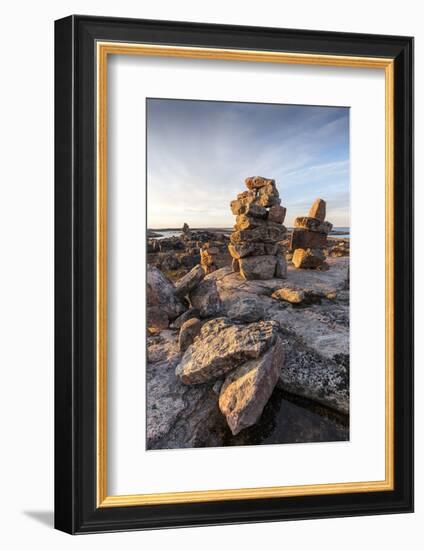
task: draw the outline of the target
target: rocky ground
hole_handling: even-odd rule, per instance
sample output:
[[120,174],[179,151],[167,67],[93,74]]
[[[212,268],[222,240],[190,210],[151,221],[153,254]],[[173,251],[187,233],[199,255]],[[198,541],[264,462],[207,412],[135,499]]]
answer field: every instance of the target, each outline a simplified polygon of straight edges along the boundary
[[[149,238],[148,280],[147,447],[151,449],[211,446],[346,440],[349,436],[348,418],[349,406],[349,240],[330,237],[326,257],[327,270],[298,270],[289,264],[287,278],[262,281],[245,281],[231,269],[227,250],[228,238],[223,234],[204,232],[203,239],[219,247],[218,270],[205,276],[196,260],[196,245],[201,235],[173,239],[171,243]],[[178,257],[176,269],[167,270],[163,264],[163,258]],[[191,257],[191,263],[181,258]]]

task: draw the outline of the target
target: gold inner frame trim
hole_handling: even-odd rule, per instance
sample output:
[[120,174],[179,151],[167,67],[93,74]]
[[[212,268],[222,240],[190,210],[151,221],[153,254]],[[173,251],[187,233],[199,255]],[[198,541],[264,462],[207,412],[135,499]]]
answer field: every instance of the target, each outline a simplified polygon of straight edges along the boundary
[[[96,43],[97,65],[97,259],[97,339],[96,343],[97,375],[97,507],[139,506],[147,505],[298,496],[386,491],[394,490],[394,193],[394,60],[389,58],[360,57],[210,48],[186,47],[100,41]],[[372,481],[250,488],[109,496],[107,490],[107,63],[109,55],[130,55],[203,59],[342,67],[380,69],[385,70],[385,134],[386,138],[385,179],[385,263],[386,277],[385,332],[385,480]]]

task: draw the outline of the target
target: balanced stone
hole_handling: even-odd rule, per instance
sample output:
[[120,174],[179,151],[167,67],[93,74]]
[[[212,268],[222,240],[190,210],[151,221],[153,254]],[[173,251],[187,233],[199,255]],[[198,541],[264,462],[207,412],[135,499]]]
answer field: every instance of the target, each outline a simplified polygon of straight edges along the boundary
[[209,274],[217,269],[215,262],[215,256],[219,253],[219,249],[216,247],[210,247],[209,243],[205,243],[199,248],[201,263],[201,265],[205,273],[205,274]]
[[293,252],[292,260],[293,264],[296,268],[306,268],[311,269],[318,268],[323,269],[328,267],[325,263],[325,257],[322,251],[327,245],[327,237],[333,226],[330,222],[325,221],[326,209],[326,204],[323,199],[317,198],[314,202],[309,212],[309,216],[299,217],[294,220],[294,228],[291,236],[290,245]]
[[310,209],[309,213],[309,217],[318,219],[319,220],[323,222],[325,220],[326,212],[326,204],[324,200],[319,198],[317,198],[314,202]]
[[278,244],[285,237],[286,229],[283,224],[287,210],[280,205],[281,201],[275,184],[275,180],[258,176],[253,176],[245,179],[248,190],[238,194],[236,199],[230,203],[231,210],[237,217],[233,232],[230,237],[229,251],[233,259],[232,266],[234,272],[239,272],[243,279],[259,279],[263,280],[286,276],[286,267],[283,252]]

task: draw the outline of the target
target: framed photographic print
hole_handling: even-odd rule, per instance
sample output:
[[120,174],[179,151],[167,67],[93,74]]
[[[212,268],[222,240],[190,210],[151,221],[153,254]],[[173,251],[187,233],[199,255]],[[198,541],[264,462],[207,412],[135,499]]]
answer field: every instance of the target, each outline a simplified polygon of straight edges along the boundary
[[70,16],[55,23],[55,527],[73,534],[125,530],[405,512],[413,511],[413,128],[413,38],[404,37],[77,16]]

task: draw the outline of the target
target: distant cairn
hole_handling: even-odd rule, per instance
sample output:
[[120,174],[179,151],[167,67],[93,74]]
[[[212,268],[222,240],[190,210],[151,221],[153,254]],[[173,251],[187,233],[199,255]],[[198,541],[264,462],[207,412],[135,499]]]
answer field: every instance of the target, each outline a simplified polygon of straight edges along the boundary
[[292,263],[297,268],[307,268],[311,269],[322,268],[325,261],[325,256],[322,249],[327,247],[327,237],[333,226],[330,222],[325,221],[326,213],[326,204],[323,199],[317,198],[310,209],[308,216],[295,218],[294,227],[291,239],[291,248],[293,251]]
[[229,251],[233,259],[232,264],[233,270],[240,273],[243,278],[249,280],[260,279],[285,278],[287,274],[287,268],[284,253],[284,248],[278,243],[283,239],[287,229],[283,224],[287,210],[281,204],[281,200],[274,180],[258,176],[246,178],[245,183],[248,190],[241,193],[230,204],[232,212],[236,217],[236,223],[230,238]]

